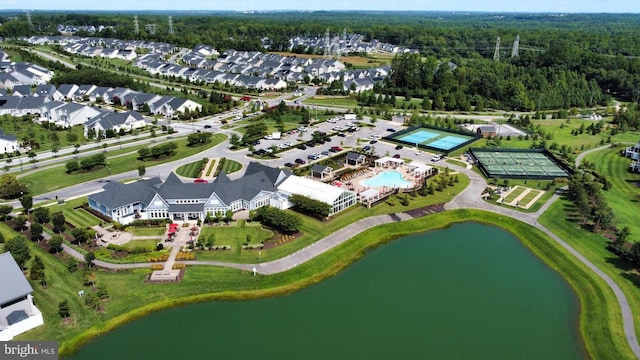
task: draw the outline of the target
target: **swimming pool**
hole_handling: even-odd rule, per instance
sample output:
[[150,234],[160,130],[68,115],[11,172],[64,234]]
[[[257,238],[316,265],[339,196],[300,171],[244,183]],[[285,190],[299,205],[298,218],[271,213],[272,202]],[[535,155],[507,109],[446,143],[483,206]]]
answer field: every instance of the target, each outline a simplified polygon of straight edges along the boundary
[[400,172],[394,171],[385,171],[371,178],[359,181],[362,186],[377,187],[402,188],[408,188],[412,186],[412,183],[405,180]]

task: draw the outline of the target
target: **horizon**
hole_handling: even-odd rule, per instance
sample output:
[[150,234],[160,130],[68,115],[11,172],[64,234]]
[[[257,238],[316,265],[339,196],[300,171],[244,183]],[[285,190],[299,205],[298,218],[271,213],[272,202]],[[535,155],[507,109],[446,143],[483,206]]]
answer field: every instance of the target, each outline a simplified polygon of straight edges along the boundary
[[47,0],[0,0],[1,12],[16,11],[96,12],[141,11],[170,12],[310,12],[325,11],[329,12],[350,11],[410,12],[450,12],[473,13],[528,13],[597,14],[601,13],[624,14],[633,14],[640,13],[640,2],[635,0],[540,0],[535,3],[527,3],[520,0],[483,1],[465,0],[442,0],[438,1],[428,0],[419,1],[405,0],[396,0],[391,9],[388,1],[380,0],[326,0],[322,2],[301,2],[297,0],[281,0],[276,3],[259,0],[247,0],[240,2],[211,3],[205,0],[185,0],[178,2],[167,0],[142,0],[135,2],[124,0],[113,0],[107,3],[91,3],[92,8],[88,9],[85,0],[67,0],[63,2]]

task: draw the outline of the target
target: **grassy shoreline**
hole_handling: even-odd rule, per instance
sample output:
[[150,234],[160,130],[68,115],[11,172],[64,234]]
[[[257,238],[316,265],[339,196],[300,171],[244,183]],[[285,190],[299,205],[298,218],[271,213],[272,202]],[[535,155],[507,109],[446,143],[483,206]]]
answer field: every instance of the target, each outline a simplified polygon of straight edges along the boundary
[[[586,350],[591,358],[604,359],[630,359],[634,357],[623,335],[620,311],[613,293],[600,278],[593,274],[581,263],[568,254],[563,248],[543,233],[517,220],[491,213],[473,210],[454,210],[400,223],[382,225],[366,231],[329,252],[285,273],[269,276],[260,276],[246,282],[236,290],[224,290],[202,294],[194,294],[177,298],[169,297],[114,317],[98,325],[95,325],[69,340],[62,341],[60,349],[61,355],[69,355],[94,338],[134,320],[141,318],[157,311],[199,302],[221,300],[244,300],[288,294],[316,283],[336,274],[366,254],[367,250],[406,235],[445,228],[456,223],[472,221],[498,227],[512,234],[548,265],[558,271],[574,290],[580,302],[580,320],[578,325]],[[213,269],[195,266],[188,269],[185,282],[197,281],[204,272],[210,273]],[[237,271],[233,271],[235,277],[240,276]],[[229,273],[229,269],[220,272]]]

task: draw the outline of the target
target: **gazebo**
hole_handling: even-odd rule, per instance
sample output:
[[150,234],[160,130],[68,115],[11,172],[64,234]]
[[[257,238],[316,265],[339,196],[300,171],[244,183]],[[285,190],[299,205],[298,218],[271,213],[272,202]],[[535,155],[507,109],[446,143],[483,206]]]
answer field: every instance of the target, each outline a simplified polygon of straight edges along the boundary
[[330,178],[333,174],[333,168],[319,164],[314,164],[311,169],[311,173],[312,177],[320,177],[321,180],[324,180],[325,175],[326,176]]
[[432,174],[434,170],[434,167],[427,165],[413,162],[407,165],[410,169],[406,171],[408,172],[412,171],[414,176],[417,177],[421,177],[428,176]]
[[375,161],[375,166],[378,167],[378,165],[385,168],[391,166],[394,168],[398,168],[404,164],[404,160],[402,159],[390,157],[383,157]]
[[361,192],[358,194],[360,202],[365,203],[366,203],[368,207],[370,207],[372,202],[376,201],[376,200],[380,199],[380,191],[376,189],[371,188]]

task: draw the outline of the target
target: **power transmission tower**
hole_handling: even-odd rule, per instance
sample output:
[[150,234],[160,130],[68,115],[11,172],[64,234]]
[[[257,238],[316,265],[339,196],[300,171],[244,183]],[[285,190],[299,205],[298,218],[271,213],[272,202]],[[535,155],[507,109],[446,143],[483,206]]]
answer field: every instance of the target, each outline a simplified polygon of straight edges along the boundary
[[495,49],[493,57],[494,62],[495,61],[499,61],[500,57],[500,37],[497,37]]
[[153,23],[151,24],[147,24],[146,23],[145,28],[149,33],[151,35],[155,35],[157,28],[157,24]]
[[33,30],[34,26],[32,21],[31,16],[29,11],[24,11],[26,12],[26,16],[29,27],[29,29]]
[[170,35],[174,35],[173,25],[172,16],[169,16],[168,19],[168,34]]
[[330,33],[328,28],[325,33],[324,42],[324,48],[323,59],[330,59],[331,57],[331,50]]
[[135,35],[139,35],[139,29],[140,31],[138,17],[136,14],[134,17],[134,31]]
[[514,40],[511,56],[512,58],[515,57],[519,56],[519,39],[520,41],[519,35],[517,35],[515,41]]

